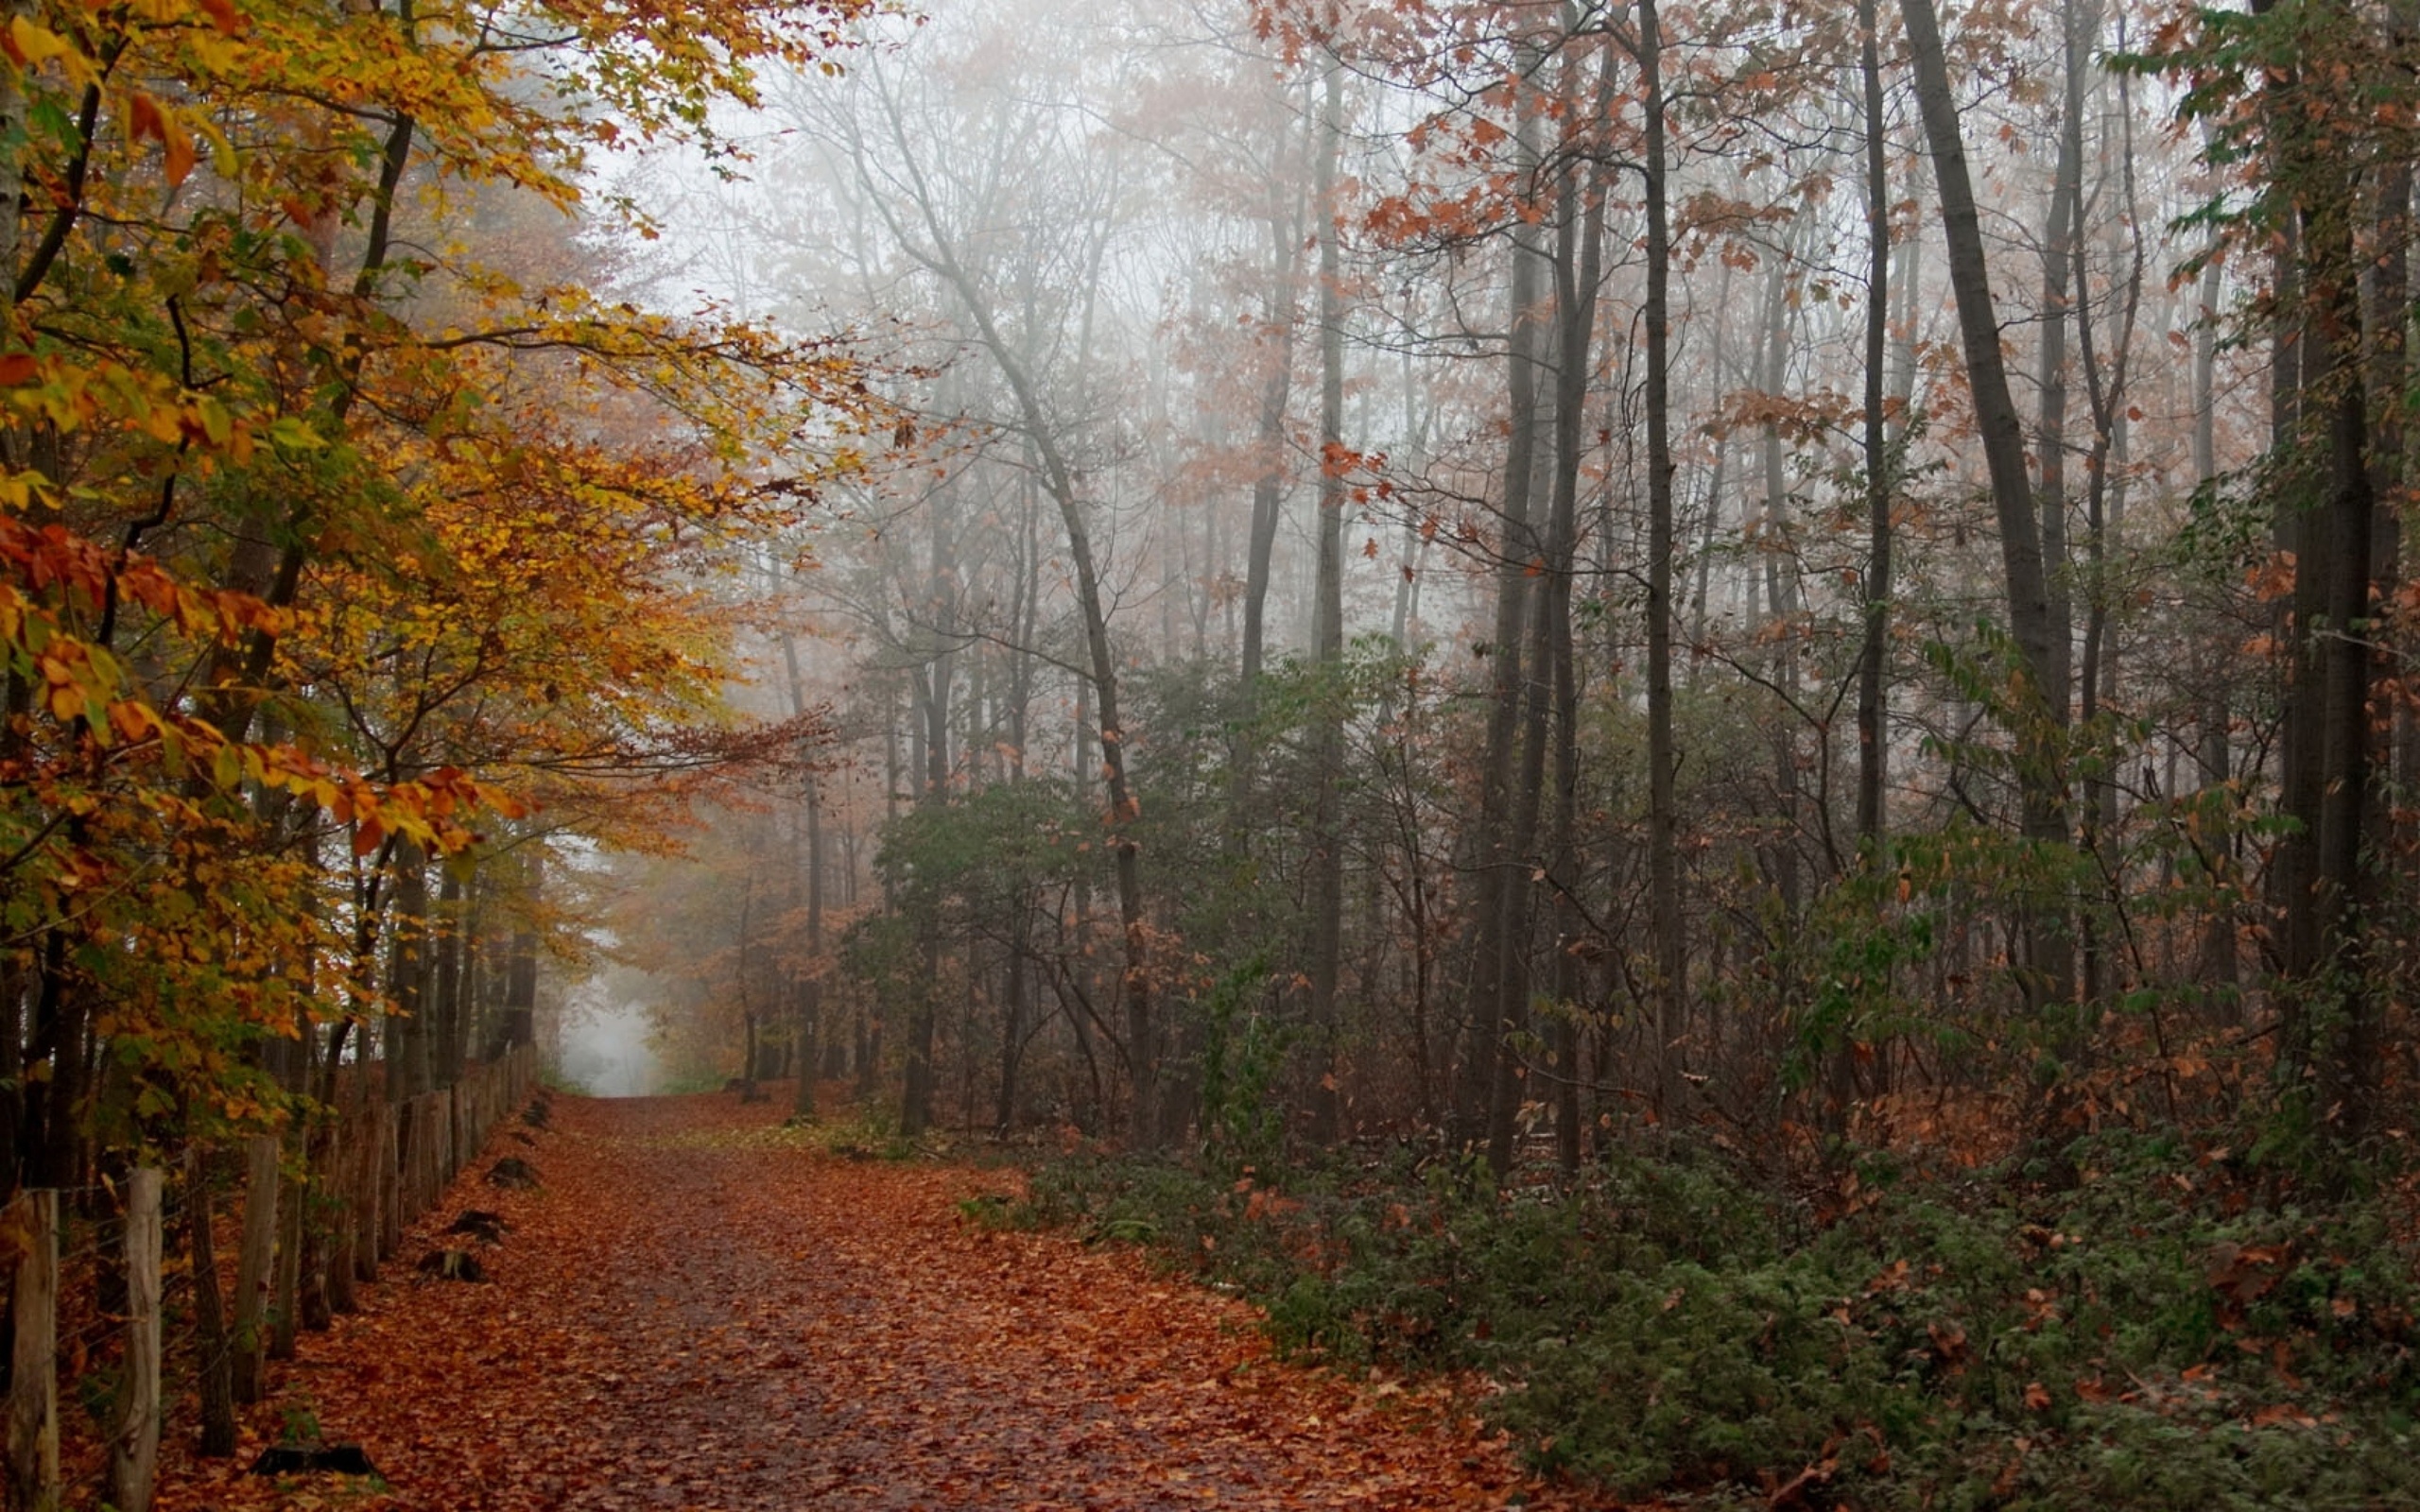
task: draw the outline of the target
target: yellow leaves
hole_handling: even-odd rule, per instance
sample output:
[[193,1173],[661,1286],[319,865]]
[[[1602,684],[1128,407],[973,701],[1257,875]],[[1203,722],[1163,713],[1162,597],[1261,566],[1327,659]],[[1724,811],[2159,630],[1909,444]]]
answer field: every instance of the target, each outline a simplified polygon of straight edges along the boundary
[[123,741],[137,742],[161,736],[167,731],[168,726],[159,712],[147,702],[133,699],[116,699],[108,704],[106,720]]
[[71,42],[25,15],[11,16],[5,30],[0,30],[0,51],[22,69],[30,69],[54,60],[78,83],[92,77],[90,65]]
[[43,653],[36,659],[36,668],[45,685],[42,695],[45,705],[54,718],[63,723],[80,718],[87,705],[83,670],[74,665],[58,648]]

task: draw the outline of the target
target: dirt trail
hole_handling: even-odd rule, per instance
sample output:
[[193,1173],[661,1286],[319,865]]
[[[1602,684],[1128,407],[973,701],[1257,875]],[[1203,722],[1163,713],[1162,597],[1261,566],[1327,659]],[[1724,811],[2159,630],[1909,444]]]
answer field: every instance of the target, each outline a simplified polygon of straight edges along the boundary
[[[542,1190],[509,1194],[477,1183],[478,1161],[431,1223],[470,1205],[502,1210],[511,1227],[504,1246],[484,1251],[491,1285],[425,1281],[408,1276],[424,1233],[330,1335],[311,1336],[251,1421],[238,1465],[201,1466],[172,1450],[161,1503],[166,1509],[243,1507],[854,1509],[1460,1508],[1569,1504],[1520,1477],[1506,1454],[1430,1397],[1374,1391],[1269,1360],[1241,1305],[1150,1274],[1137,1259],[1054,1237],[994,1232],[961,1220],[957,1202],[1011,1179],[998,1174],[843,1159],[805,1148],[771,1108],[701,1097],[606,1102],[557,1097],[552,1127],[527,1148],[508,1140],[489,1153],[520,1153],[539,1169]],[[236,1470],[303,1412],[331,1438],[363,1441],[390,1488],[371,1496],[324,1481],[280,1492]]]

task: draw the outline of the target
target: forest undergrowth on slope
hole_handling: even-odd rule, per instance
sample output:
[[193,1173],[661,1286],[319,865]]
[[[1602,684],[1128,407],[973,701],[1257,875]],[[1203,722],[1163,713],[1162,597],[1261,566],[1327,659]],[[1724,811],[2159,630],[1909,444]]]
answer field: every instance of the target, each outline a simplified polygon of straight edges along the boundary
[[1735,1155],[1670,1141],[1657,1153],[1622,1149],[1568,1179],[1534,1167],[1503,1191],[1476,1163],[1398,1143],[1286,1160],[1217,1151],[1198,1162],[1075,1156],[1044,1164],[1009,1221],[1146,1246],[1170,1266],[1239,1290],[1265,1310],[1265,1330],[1286,1353],[1354,1368],[1482,1371],[1496,1386],[1487,1411],[1536,1465],[1634,1496],[1702,1496],[1709,1504],[1831,1507],[2388,1508],[2420,1500],[2413,1426],[2418,1187],[2404,1175],[2346,1199],[2296,1191],[2223,1145],[2172,1134],[2113,1133],[2078,1142],[2060,1182],[2013,1160],[1980,1165],[1867,1153],[1824,1181],[1777,1186]]

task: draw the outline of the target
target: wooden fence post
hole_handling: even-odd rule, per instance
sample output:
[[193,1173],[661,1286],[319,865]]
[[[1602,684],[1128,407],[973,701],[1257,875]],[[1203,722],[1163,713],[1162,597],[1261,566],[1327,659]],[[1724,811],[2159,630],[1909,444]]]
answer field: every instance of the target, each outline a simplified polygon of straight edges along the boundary
[[[146,1512],[150,1503],[163,1425],[161,1380],[163,1335],[162,1332],[163,1171],[146,1166],[132,1172],[129,1188],[126,1247],[128,1299],[124,1408],[111,1449],[112,1498],[117,1512]],[[271,1137],[270,1182],[276,1180],[275,1139]]]
[[12,1341],[8,1444],[9,1504],[20,1512],[54,1512],[61,1505],[56,1366],[56,1312],[59,1255],[59,1194],[51,1189],[24,1192],[9,1209],[7,1228],[25,1246],[18,1259],[12,1293],[14,1333]]

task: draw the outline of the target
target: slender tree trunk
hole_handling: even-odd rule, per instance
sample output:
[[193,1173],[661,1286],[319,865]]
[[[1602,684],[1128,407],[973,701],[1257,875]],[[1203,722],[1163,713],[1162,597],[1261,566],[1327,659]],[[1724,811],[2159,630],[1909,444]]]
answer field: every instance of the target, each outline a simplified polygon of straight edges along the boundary
[[1248,536],[1238,683],[1239,708],[1237,743],[1229,785],[1228,847],[1240,850],[1255,827],[1251,816],[1259,761],[1257,716],[1260,680],[1264,669],[1267,605],[1285,488],[1288,446],[1286,427],[1297,326],[1303,212],[1297,180],[1279,172],[1270,176],[1265,215],[1270,249],[1261,323],[1267,364],[1253,433],[1254,472]]
[[1655,981],[1650,1097],[1659,1117],[1669,1117],[1677,1080],[1676,1044],[1687,1001],[1684,903],[1678,856],[1677,769],[1671,678],[1671,558],[1673,540],[1669,376],[1669,278],[1671,262],[1660,11],[1656,0],[1640,0],[1638,50],[1645,125],[1646,292],[1642,317],[1645,336],[1649,515],[1646,667],[1649,730],[1649,884]]
[[426,855],[418,845],[407,840],[398,843],[394,857],[394,886],[389,944],[390,982],[389,994],[394,1005],[389,1068],[392,1075],[391,1097],[399,1104],[428,1091],[434,1084],[428,984],[431,949]]
[[212,1234],[211,1199],[206,1159],[198,1145],[187,1150],[185,1215],[195,1309],[201,1433],[199,1452],[204,1457],[224,1457],[234,1453],[237,1437],[232,1384],[230,1344]]
[[2050,620],[2054,673],[2044,693],[2060,705],[2067,701],[2072,610],[2066,574],[2068,358],[2067,338],[2082,286],[2074,282],[2081,233],[2084,72],[2089,63],[2081,34],[2086,26],[2074,0],[2061,0],[2058,15],[2062,30],[2063,81],[2057,148],[2042,257],[2042,284],[2037,376],[2039,408],[2035,438],[2041,556]]
[[[925,766],[917,800],[918,809],[933,813],[946,803],[953,767],[949,713],[955,667],[957,578],[954,515],[945,491],[936,496],[932,519],[927,609],[932,655],[919,678]],[[937,1080],[933,1056],[942,988],[942,945],[939,898],[925,897],[918,922],[924,964],[909,1011],[901,1122],[902,1132],[913,1139],[931,1126]]]
[[[1493,636],[1488,646],[1491,678],[1473,895],[1474,935],[1466,1029],[1469,1046],[1457,1085],[1455,1119],[1459,1140],[1468,1144],[1482,1138],[1507,1028],[1503,1021],[1512,900],[1525,891],[1513,872],[1520,859],[1510,834],[1522,679],[1523,636],[1536,552],[1529,511],[1538,448],[1537,399],[1543,264],[1532,229],[1524,223],[1513,228],[1507,371],[1510,432],[1505,465]],[[1527,166],[1537,162],[1538,113],[1532,89],[1524,77],[1515,103],[1519,160]],[[1534,52],[1526,52],[1523,74],[1537,64]]]
[[[1787,455],[1778,421],[1769,420],[1763,427],[1764,509],[1758,540],[1767,613],[1776,629],[1770,639],[1772,685],[1780,692],[1772,702],[1769,721],[1779,835],[1770,853],[1775,895],[1779,903],[1785,949],[1804,904],[1797,841],[1804,822],[1794,705],[1799,685],[1799,657],[1793,620],[1803,607],[1799,555],[1790,512]],[[1787,299],[1787,255],[1774,258],[1769,322],[1765,334],[1760,388],[1774,402],[1786,395],[1792,336],[1792,301]]]
[[[486,1058],[493,1061],[512,1049],[536,1042],[534,1022],[539,968],[539,936],[534,922],[527,918],[510,934],[499,1030]],[[540,901],[544,880],[542,864],[536,852],[525,850],[521,857],[521,883],[525,908],[534,912]]]
[[1016,911],[1005,968],[1004,1013],[1000,1074],[994,1123],[994,1138],[1005,1140],[1014,1130],[1019,1098],[1019,1072],[1028,1036],[1031,981],[1028,958],[1031,953],[1032,907],[1022,896],[1015,902]]
[[[2044,540],[2026,463],[2023,426],[2010,393],[1977,205],[1966,162],[1958,113],[1932,0],[1899,0],[1908,30],[1916,92],[1933,163],[1968,381],[1998,527],[2010,623],[2030,686],[2012,713],[2025,837],[2043,846],[2066,846],[2068,836],[2063,749],[2067,711],[2066,629],[2056,617],[2045,566]],[[2072,971],[2072,948],[2064,906],[2036,901],[2020,925],[2029,946],[2025,985],[2029,1005],[2039,1013],[2066,999]]]
[[[1579,704],[1571,607],[1577,560],[1579,491],[1585,443],[1585,409],[1595,358],[1593,344],[1604,235],[1606,185],[1600,173],[1583,187],[1574,247],[1567,228],[1556,262],[1558,340],[1552,492],[1545,545],[1547,572],[1538,599],[1536,650],[1552,700],[1552,799],[1543,869],[1551,897],[1552,1087],[1558,1163],[1566,1174],[1577,1171],[1581,1156],[1580,1063],[1582,1039],[1577,987],[1582,921],[1576,892],[1580,885],[1577,837]],[[1600,53],[1593,120],[1611,115],[1613,53]],[[1575,217],[1568,191],[1562,219],[1566,229]]]
[[802,1119],[816,1115],[816,1081],[821,1062],[818,1041],[822,1030],[823,918],[825,903],[825,864],[820,780],[809,777],[805,801],[806,850],[806,948],[808,957],[799,988],[798,1081],[792,1112]]
[[[1872,871],[1885,865],[1885,796],[1888,769],[1889,649],[1893,568],[1895,467],[1888,430],[1887,378],[1892,257],[1884,87],[1879,66],[1877,0],[1858,0],[1859,66],[1863,111],[1868,266],[1863,387],[1862,444],[1869,552],[1862,586],[1863,625],[1858,674],[1856,829],[1859,866]],[[1833,1136],[1846,1136],[1857,1097],[1858,1024],[1837,1024],[1829,1051],[1823,1124]]]
[[1863,598],[1863,631],[1858,670],[1857,830],[1860,850],[1869,865],[1879,865],[1884,836],[1884,794],[1887,779],[1888,645],[1892,584],[1893,468],[1886,433],[1886,344],[1888,340],[1891,249],[1885,97],[1879,64],[1876,0],[1859,0],[1860,68],[1864,112],[1866,213],[1869,262],[1864,358],[1862,436],[1869,542]]
[[[2131,357],[2147,257],[2137,230],[2118,288],[2114,350],[2105,356],[2100,350],[2083,238],[2074,247],[2075,317],[2080,356],[2093,425],[2093,438],[2086,459],[2086,621],[2080,693],[2080,711],[2088,727],[2096,722],[2114,693],[2117,660],[2108,579],[2111,545],[2122,524]],[[2100,909],[2088,910],[2083,918],[2083,998],[2086,1012],[2096,1011],[2109,987],[2108,949],[2103,939],[2126,903],[2115,883],[2103,888],[2102,902],[2110,917],[2105,922]],[[2104,760],[2085,783],[2081,841],[2086,851],[2098,854],[2105,830],[2117,820],[2118,787]],[[2118,85],[2122,142],[2119,170],[2122,220],[2137,228],[2129,98],[2122,77]],[[2094,4],[2069,35],[2070,61],[2080,68],[2100,26],[2100,8]],[[2104,864],[2104,873],[2114,878],[2118,868]],[[2087,1040],[2076,1052],[2090,1055]]]
[[1340,1131],[1341,1099],[1336,1074],[1337,1003],[1342,947],[1343,635],[1341,588],[1346,489],[1342,470],[1343,323],[1337,181],[1341,147],[1341,63],[1332,59],[1325,69],[1321,148],[1313,195],[1320,214],[1319,242],[1321,396],[1321,460],[1314,655],[1324,676],[1314,718],[1316,790],[1310,846],[1310,950],[1309,954],[1310,1138],[1319,1144],[1332,1143]]
[[462,1050],[464,958],[468,944],[462,885],[452,865],[441,867],[440,886],[432,923],[435,933],[428,948],[434,953],[429,1010],[428,1050],[432,1089],[450,1088],[459,1080],[464,1055]]

